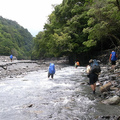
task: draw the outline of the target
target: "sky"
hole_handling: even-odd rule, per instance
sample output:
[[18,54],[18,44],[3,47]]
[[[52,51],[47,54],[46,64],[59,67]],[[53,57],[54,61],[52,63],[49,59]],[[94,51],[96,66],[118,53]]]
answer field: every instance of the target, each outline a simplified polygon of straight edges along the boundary
[[43,26],[44,28],[45,23],[47,23],[48,15],[50,15],[54,9],[52,6],[53,5],[57,5],[61,4],[63,0],[0,0],[0,16],[2,16],[4,18],[15,21],[20,25],[29,31],[34,37],[41,31],[43,31]]

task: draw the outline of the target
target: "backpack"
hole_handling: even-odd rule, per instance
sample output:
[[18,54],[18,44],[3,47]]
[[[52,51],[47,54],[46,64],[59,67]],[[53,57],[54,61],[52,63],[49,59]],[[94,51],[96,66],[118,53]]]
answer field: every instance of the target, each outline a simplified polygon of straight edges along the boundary
[[111,52],[112,56],[111,57],[111,61],[116,61],[117,60],[116,56],[116,52]]
[[51,74],[55,74],[55,66],[52,62],[49,67],[49,73]]
[[10,55],[10,59],[14,58],[13,57],[13,55]]
[[91,64],[91,73],[97,73],[97,74],[101,72],[101,69],[97,60],[95,58]]

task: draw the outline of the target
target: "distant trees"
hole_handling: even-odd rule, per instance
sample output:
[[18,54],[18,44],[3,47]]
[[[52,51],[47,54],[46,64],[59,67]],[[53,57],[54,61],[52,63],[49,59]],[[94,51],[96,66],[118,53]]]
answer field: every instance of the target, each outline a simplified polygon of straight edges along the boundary
[[31,54],[33,42],[33,38],[31,34],[29,33],[27,29],[25,29],[14,21],[13,21],[6,19],[2,18],[4,17],[0,17],[0,55],[8,55],[12,54],[16,56],[19,59],[31,59]]
[[44,31],[39,33],[34,39],[34,50],[32,53],[32,59],[37,58],[37,59],[47,57],[57,57],[67,55],[67,56],[71,56],[72,54],[76,55],[81,53],[86,52],[86,53],[92,50],[100,50],[114,47],[120,45],[120,15],[120,5],[119,0],[63,0],[62,4],[58,5],[54,7],[54,11],[49,15],[48,19],[48,23],[44,25]]

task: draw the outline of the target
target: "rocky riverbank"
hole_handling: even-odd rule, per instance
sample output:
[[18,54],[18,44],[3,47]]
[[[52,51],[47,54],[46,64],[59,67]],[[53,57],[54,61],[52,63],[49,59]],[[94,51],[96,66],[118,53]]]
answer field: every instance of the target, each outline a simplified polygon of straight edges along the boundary
[[[118,60],[116,66],[115,70],[111,70],[111,64],[103,65],[102,63],[101,66],[102,70],[100,75],[99,77],[99,81],[97,82],[97,86],[99,90],[99,94],[100,93],[96,99],[102,103],[106,105],[117,105],[119,108],[120,104],[120,60]],[[111,116],[110,115],[106,116],[99,116],[99,119],[103,119],[107,120],[105,119],[112,120],[120,120],[120,116],[113,116],[115,115]]]
[[1,79],[5,77],[10,77],[10,78],[19,76],[19,75],[23,74],[27,74],[27,72],[42,70],[43,70],[43,69],[47,71],[49,64],[50,63],[52,62],[56,64],[56,68],[59,69],[63,66],[68,64],[68,60],[65,58],[59,58],[59,61],[58,59],[42,60],[35,60],[37,61],[29,60],[18,60],[14,59],[12,62],[8,59],[9,57],[7,56],[3,57],[3,55],[0,59],[0,77]]
[[102,101],[101,102],[105,104],[115,105],[119,104],[117,105],[120,105],[119,102],[120,104],[120,60],[118,60],[116,66],[115,70],[111,70],[111,65],[109,64],[105,66],[106,65],[101,65],[102,71],[99,77],[99,83],[98,81],[97,86],[99,86],[99,91],[100,89],[101,94],[100,96]]

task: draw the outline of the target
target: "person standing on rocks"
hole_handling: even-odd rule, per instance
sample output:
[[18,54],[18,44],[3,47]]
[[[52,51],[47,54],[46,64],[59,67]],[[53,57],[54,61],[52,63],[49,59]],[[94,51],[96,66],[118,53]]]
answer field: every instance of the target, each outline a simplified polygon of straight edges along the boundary
[[52,80],[55,73],[55,67],[54,63],[50,63],[48,71],[48,79],[51,75]]
[[93,92],[93,94],[95,94],[96,86],[96,82],[98,81],[98,77],[101,71],[101,69],[99,65],[97,60],[96,59],[92,60],[93,59],[89,60],[89,65],[87,67],[87,74],[89,75],[87,75],[89,78],[89,83]]
[[109,60],[111,62],[112,66],[112,70],[114,70],[115,69],[116,61],[118,57],[115,51],[113,50],[110,55]]
[[10,58],[10,59],[12,63],[13,56],[11,53]]

